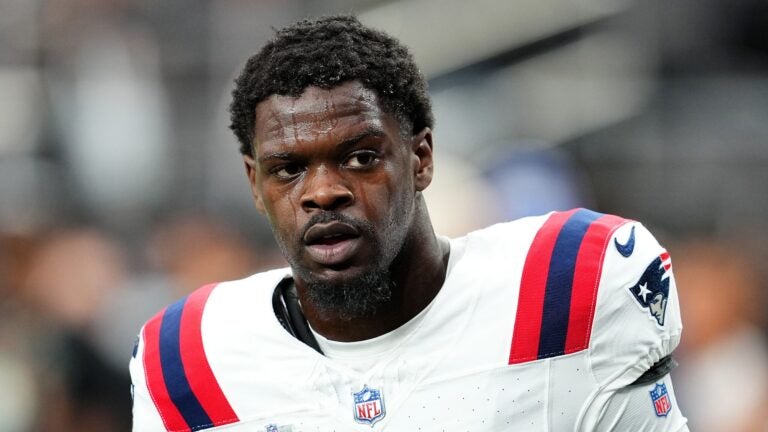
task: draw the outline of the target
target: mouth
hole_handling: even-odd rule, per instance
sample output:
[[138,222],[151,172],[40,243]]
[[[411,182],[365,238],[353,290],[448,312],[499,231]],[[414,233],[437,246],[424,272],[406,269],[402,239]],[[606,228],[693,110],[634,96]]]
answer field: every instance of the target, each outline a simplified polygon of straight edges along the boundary
[[305,248],[311,259],[320,264],[328,266],[333,265],[338,265],[349,261],[357,252],[362,244],[362,240],[359,232],[354,226],[344,223],[335,221],[328,223],[319,223],[314,225],[305,232],[304,239]]

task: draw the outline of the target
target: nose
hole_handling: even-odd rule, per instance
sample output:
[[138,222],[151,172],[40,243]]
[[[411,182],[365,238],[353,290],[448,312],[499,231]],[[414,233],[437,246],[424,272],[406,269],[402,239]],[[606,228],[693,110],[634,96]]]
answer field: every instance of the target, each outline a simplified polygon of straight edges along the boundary
[[354,196],[351,190],[343,183],[343,179],[334,170],[323,167],[319,167],[306,181],[306,188],[301,198],[301,206],[306,211],[319,210],[334,210],[345,207],[354,201]]

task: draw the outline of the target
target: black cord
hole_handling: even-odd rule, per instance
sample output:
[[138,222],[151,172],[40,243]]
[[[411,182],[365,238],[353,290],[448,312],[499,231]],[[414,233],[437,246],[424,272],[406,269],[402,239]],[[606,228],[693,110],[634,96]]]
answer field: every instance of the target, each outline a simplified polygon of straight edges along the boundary
[[650,369],[640,376],[637,380],[630,384],[630,386],[649,384],[657,381],[670,372],[671,370],[677,366],[677,363],[670,354],[662,358],[651,367]]
[[312,331],[309,327],[308,323],[301,310],[295,284],[292,278],[289,277],[282,280],[277,286],[273,294],[273,308],[276,316],[281,325],[293,336],[322,355],[323,354]]
[[273,311],[276,317],[283,328],[293,336],[296,337],[295,333],[291,325],[291,321],[284,303],[282,293],[282,286],[286,284],[292,284],[292,278],[285,278],[278,284],[273,293],[272,300]]

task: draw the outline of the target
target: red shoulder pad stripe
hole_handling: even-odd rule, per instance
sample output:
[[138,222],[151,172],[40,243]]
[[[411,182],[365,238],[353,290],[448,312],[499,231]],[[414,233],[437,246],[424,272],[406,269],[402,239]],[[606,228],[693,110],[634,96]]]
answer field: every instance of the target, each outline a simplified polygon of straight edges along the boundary
[[565,353],[573,353],[587,348],[589,344],[602,268],[608,244],[615,230],[629,221],[613,215],[604,215],[590,225],[582,241],[577,257],[572,292],[568,330],[566,338]]
[[607,246],[615,230],[628,221],[612,215],[605,215],[585,209],[575,209],[570,211],[553,213],[543,224],[532,241],[523,269],[519,288],[517,312],[510,351],[509,365],[576,352],[588,348],[594,318],[598,288]]
[[149,392],[167,431],[176,432],[195,431],[228,424],[239,420],[224,394],[211,368],[205,353],[202,336],[202,321],[204,308],[209,297],[216,284],[212,284],[203,287],[161,311],[147,323],[144,330],[145,348],[143,359]]
[[189,431],[190,429],[169,395],[163,374],[160,353],[160,329],[165,310],[165,308],[146,323],[143,332],[144,345],[143,362],[148,392],[165,426],[167,431]]
[[181,318],[179,342],[182,362],[190,387],[212,422],[216,426],[237,422],[238,418],[223,392],[212,370],[205,354],[201,330],[203,311],[209,297],[216,284],[211,284],[201,288],[190,295],[185,304]]
[[553,249],[558,236],[563,226],[578,209],[565,212],[557,212],[552,214],[538,231],[531,245],[525,263],[522,275],[511,348],[509,359],[509,364],[519,363],[538,359],[538,354],[546,286]]

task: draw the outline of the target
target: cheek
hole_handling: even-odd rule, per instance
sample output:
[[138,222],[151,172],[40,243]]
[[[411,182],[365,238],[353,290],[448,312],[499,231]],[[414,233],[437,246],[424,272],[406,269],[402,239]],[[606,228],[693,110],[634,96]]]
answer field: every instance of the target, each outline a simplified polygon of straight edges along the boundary
[[406,231],[412,211],[413,201],[413,195],[412,184],[409,180],[408,171],[389,168],[385,170],[386,174],[382,176],[376,186],[362,192],[362,197],[368,207],[367,211],[369,215],[377,215],[378,225],[383,228],[382,233],[386,240],[396,240],[399,236],[394,234],[400,231]]
[[405,162],[398,165],[398,169],[393,169],[390,175],[390,182],[387,183],[388,193],[390,197],[391,205],[395,211],[395,217],[401,219],[406,219],[411,212],[411,208],[415,194],[413,173],[409,170],[410,166],[406,163],[407,157]]
[[273,229],[280,234],[281,238],[290,238],[291,234],[297,231],[297,226],[298,222],[297,215],[297,211],[299,207],[290,190],[282,190],[280,191],[272,191],[264,195],[263,203],[267,217]]
[[391,167],[386,167],[388,168],[374,178],[369,179],[358,191],[357,198],[365,207],[365,211],[372,222],[380,224],[387,224],[391,223],[393,215],[400,211],[401,200],[398,195],[401,195],[397,182],[398,176],[403,174],[391,169]]

